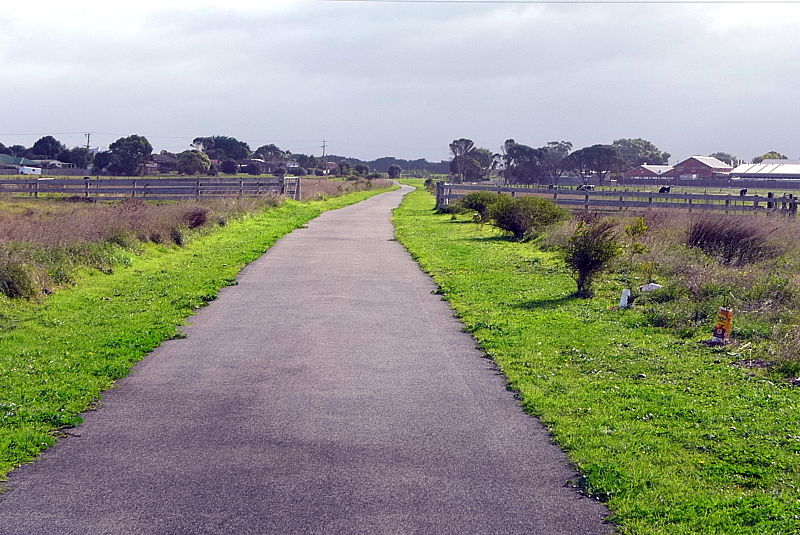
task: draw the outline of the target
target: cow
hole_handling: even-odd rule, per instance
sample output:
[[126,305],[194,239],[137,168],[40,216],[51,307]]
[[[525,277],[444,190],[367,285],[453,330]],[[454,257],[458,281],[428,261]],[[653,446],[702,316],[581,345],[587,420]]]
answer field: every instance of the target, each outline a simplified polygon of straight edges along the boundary
[[580,191],[590,191],[594,190],[595,186],[593,185],[584,184],[582,185],[578,185],[576,189]]
[[747,194],[748,190],[747,188],[744,188],[740,190],[739,195],[741,196],[745,196]]
[[672,186],[663,186],[659,188],[659,193],[670,193],[671,187]]

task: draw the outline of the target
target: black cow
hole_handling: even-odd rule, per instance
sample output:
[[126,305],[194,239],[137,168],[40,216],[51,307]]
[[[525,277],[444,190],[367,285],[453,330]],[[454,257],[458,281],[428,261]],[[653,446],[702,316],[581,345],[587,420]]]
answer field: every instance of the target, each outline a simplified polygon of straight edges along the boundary
[[659,193],[670,193],[671,187],[672,186],[663,186],[659,188]]
[[594,185],[591,185],[586,184],[582,185],[578,185],[576,189],[580,191],[590,191],[594,190]]
[[748,190],[747,188],[744,188],[740,190],[739,195],[741,196],[745,196],[747,194]]

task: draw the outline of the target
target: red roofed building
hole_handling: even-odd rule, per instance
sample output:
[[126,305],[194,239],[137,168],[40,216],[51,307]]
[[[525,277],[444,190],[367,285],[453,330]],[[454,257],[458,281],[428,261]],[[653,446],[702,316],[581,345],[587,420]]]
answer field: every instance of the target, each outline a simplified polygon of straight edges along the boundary
[[675,165],[672,170],[662,176],[668,176],[681,179],[700,179],[727,178],[733,168],[728,164],[710,156],[692,156],[687,159]]

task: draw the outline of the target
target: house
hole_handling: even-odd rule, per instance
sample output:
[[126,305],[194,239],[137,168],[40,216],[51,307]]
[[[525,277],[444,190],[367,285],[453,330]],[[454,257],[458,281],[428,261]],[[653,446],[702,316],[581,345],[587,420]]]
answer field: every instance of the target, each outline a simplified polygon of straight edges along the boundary
[[674,166],[672,170],[668,172],[667,176],[680,179],[702,179],[727,178],[733,169],[730,165],[715,158],[708,156],[699,156],[695,155],[690,157]]
[[41,167],[37,162],[25,158],[12,156],[4,154],[0,154],[0,168],[13,169],[19,174],[41,174]]
[[796,160],[765,160],[757,164],[743,164],[736,167],[730,174],[731,178],[744,179],[800,179],[800,161]]
[[663,176],[670,176],[665,174],[671,172],[674,166],[664,165],[654,165],[644,164],[630,170],[623,174],[623,178],[647,179],[656,178]]

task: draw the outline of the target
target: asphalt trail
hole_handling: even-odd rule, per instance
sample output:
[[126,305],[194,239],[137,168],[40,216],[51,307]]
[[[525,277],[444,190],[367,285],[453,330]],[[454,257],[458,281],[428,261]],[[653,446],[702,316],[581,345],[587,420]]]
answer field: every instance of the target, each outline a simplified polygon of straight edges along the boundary
[[389,215],[408,187],[338,211],[328,212],[285,238],[242,272],[238,285],[224,290],[219,299],[193,317],[185,339],[167,341],[106,394],[99,410],[85,414],[85,423],[34,463],[12,472],[6,493],[0,495],[0,532],[13,534],[390,533],[480,533],[593,534],[610,532],[604,507],[565,485],[575,475],[539,423],[522,412],[493,364],[478,352],[434,287],[394,237]]

